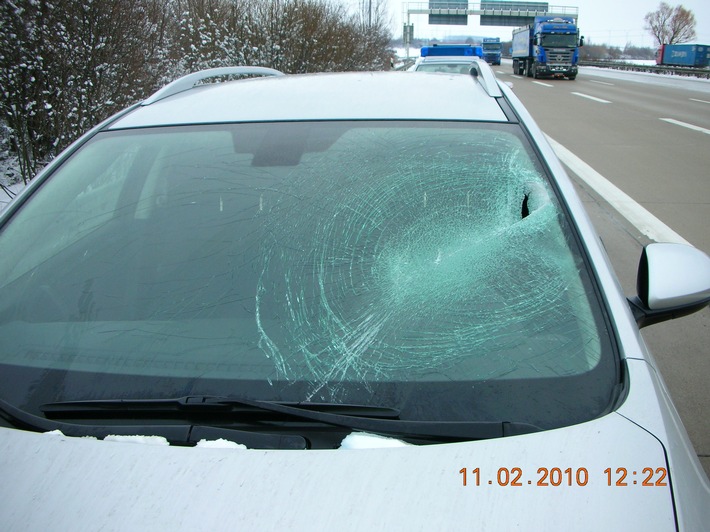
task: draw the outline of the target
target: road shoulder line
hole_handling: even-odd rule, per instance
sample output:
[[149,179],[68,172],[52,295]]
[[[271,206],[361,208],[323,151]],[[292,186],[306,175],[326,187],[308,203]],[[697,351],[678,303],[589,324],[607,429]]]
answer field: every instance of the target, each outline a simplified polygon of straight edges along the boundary
[[683,127],[706,134],[710,134],[710,130],[691,124],[670,118],[660,118],[660,120],[669,123]]
[[589,186],[644,235],[656,242],[670,242],[690,245],[690,243],[621,190],[605,178],[590,166],[566,148],[548,136],[547,139],[560,160],[567,166],[583,181]]

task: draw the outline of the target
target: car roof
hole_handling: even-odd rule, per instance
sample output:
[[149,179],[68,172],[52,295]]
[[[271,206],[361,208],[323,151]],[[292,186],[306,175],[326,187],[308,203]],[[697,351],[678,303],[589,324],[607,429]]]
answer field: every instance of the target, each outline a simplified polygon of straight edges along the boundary
[[507,118],[494,96],[501,94],[492,74],[484,76],[446,75],[416,72],[348,72],[271,76],[200,85],[159,99],[151,98],[111,124],[108,129],[135,128],[157,126],[238,122],[363,119],[382,120],[465,120],[505,122]]

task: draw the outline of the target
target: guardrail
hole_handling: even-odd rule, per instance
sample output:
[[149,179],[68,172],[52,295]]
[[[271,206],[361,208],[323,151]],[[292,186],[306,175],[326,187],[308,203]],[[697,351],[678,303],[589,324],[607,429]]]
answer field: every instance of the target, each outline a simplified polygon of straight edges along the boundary
[[395,67],[395,70],[403,71],[408,69],[409,68],[414,65],[415,61],[414,57],[409,59],[404,59],[399,65]]
[[629,71],[646,72],[661,74],[669,74],[710,79],[710,69],[706,68],[696,68],[648,65],[641,65],[611,61],[579,61],[579,66],[588,66],[606,68]]

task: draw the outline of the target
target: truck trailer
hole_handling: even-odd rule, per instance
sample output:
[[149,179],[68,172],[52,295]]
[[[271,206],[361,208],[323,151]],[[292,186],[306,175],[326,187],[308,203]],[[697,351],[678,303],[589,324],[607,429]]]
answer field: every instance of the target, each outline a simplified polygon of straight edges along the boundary
[[483,57],[489,64],[494,65],[501,65],[501,45],[500,38],[483,38],[482,43],[482,47]]
[[664,44],[658,48],[656,56],[656,61],[657,65],[682,66],[697,68],[702,68],[710,66],[710,45],[696,44]]
[[537,16],[532,24],[513,30],[512,43],[513,73],[535,78],[548,77],[566,77],[572,81],[576,78],[578,71],[579,46],[583,46],[583,37],[579,37],[579,31],[574,19],[570,17],[555,17]]

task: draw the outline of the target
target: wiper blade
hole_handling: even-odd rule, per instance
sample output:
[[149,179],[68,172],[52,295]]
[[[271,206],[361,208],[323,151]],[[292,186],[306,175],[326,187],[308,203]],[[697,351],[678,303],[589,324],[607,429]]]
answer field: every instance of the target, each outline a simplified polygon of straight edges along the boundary
[[72,437],[82,437],[89,436],[102,439],[110,435],[135,436],[162,436],[172,444],[193,445],[202,440],[211,440],[224,439],[242,444],[249,448],[274,449],[307,449],[306,439],[298,435],[285,435],[246,431],[217,427],[188,424],[119,424],[102,425],[69,423],[47,419],[26,412],[0,399],[0,416],[17,428],[39,432],[61,431],[64,435]]
[[[301,417],[310,411],[357,417],[397,419],[401,413],[398,409],[387,407],[350,404],[307,402],[279,402],[217,396],[204,396],[198,395],[164,399],[111,399],[68,401],[45,404],[40,407],[43,412],[49,415],[93,416],[97,412],[111,411],[131,415],[142,413],[210,413],[229,412],[235,414],[245,414],[257,412],[272,412],[284,414],[290,417]],[[287,409],[272,408],[277,405],[287,407]]]
[[220,413],[222,422],[241,422],[246,417],[252,418],[277,413],[297,421],[308,420],[349,429],[419,440],[432,440],[437,442],[488,439],[541,431],[539,427],[525,423],[489,421],[417,421],[397,419],[399,412],[395,409],[362,405],[344,405],[324,403],[283,403],[242,398],[203,396],[189,396],[172,399],[144,400],[99,400],[63,402],[45,405],[41,408],[46,414],[59,415],[85,416],[107,411],[128,415],[184,412],[186,414],[209,413]]

